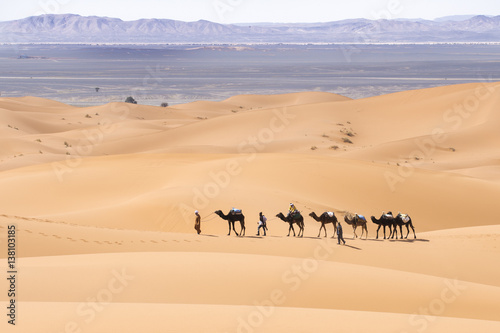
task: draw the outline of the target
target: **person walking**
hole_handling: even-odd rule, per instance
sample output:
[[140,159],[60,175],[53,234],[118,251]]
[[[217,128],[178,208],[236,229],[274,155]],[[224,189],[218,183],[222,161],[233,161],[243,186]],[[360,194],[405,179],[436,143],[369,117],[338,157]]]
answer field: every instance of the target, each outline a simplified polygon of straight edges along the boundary
[[342,226],[340,222],[338,222],[337,227],[338,244],[340,245],[341,240],[342,241],[344,246],[346,243],[343,237],[343,230]]
[[197,234],[200,234],[201,232],[201,215],[200,217],[199,213],[197,209],[195,212],[195,223],[194,228],[197,232]]
[[267,219],[262,213],[261,211],[259,214],[258,231],[257,236],[260,236],[260,230],[262,227],[263,231],[263,236],[266,236],[267,224],[266,226]]

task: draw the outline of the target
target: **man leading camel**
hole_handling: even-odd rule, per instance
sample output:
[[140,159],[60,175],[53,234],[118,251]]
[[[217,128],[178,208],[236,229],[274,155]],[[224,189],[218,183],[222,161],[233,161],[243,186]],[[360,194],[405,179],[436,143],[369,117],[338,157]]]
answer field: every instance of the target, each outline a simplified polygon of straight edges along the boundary
[[195,212],[196,219],[195,217],[195,223],[194,227],[198,234],[202,233],[201,232],[201,215],[200,217],[199,213],[197,209]]
[[345,246],[346,243],[343,237],[343,231],[342,226],[340,222],[340,220],[337,225],[337,229],[338,241],[339,246],[341,241],[342,241]]
[[263,231],[265,237],[266,236],[267,224],[266,226],[267,219],[262,213],[261,211],[259,214],[259,220],[258,225],[259,223],[257,236],[260,236],[260,230],[262,227]]

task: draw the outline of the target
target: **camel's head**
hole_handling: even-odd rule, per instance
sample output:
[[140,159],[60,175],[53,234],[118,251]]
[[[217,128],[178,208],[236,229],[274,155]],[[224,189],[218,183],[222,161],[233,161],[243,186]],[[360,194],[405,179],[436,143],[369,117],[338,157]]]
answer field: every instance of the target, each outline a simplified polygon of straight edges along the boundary
[[220,210],[218,210],[214,212],[215,214],[220,215],[222,214],[222,211]]

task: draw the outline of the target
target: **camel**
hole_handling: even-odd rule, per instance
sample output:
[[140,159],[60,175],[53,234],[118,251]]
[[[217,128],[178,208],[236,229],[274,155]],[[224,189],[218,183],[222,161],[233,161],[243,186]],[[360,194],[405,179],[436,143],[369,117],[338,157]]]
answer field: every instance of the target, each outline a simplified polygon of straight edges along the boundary
[[362,233],[360,238],[362,238],[363,233],[366,231],[366,240],[368,236],[367,223],[366,219],[364,216],[347,212],[344,217],[344,221],[348,224],[352,226],[354,234],[353,238],[357,238],[356,230],[357,226],[362,227]]
[[335,237],[337,226],[336,226],[338,221],[334,213],[332,212],[325,212],[319,216],[317,216],[315,212],[312,212],[308,215],[311,216],[316,221],[321,223],[321,226],[317,237],[320,237],[321,231],[323,228],[325,233],[325,237],[327,237],[327,233],[325,225],[326,224],[332,223],[334,228],[334,235],[331,237]]
[[[384,239],[386,239],[386,231],[386,227],[390,227],[389,228],[390,233],[387,239],[389,239],[392,237],[390,236],[394,237],[393,231],[392,229],[396,227],[395,224],[395,219],[392,214],[392,212],[388,212],[387,214],[383,213],[380,218],[381,219],[377,219],[373,216],[371,216],[371,218],[372,222],[378,225],[376,239],[378,239],[378,234],[379,230],[383,225],[384,229]],[[396,238],[397,240],[397,236],[396,234]]]
[[399,226],[400,229],[401,239],[403,238],[402,226],[405,225],[407,229],[407,234],[405,238],[406,240],[409,234],[409,227],[411,227],[413,231],[414,235],[414,239],[416,239],[415,229],[412,223],[411,217],[409,215],[405,214],[398,213],[398,214],[395,218],[395,223],[394,228],[396,235],[396,240],[397,238],[397,233],[396,226]]
[[275,216],[279,218],[285,222],[289,223],[290,227],[289,228],[289,232],[287,236],[287,237],[290,236],[290,231],[293,231],[295,238],[295,231],[292,224],[296,223],[300,229],[298,233],[298,237],[303,237],[304,226],[304,222],[303,217],[300,213],[297,213],[292,216],[287,216],[285,217],[281,212]]
[[[214,212],[214,213],[218,215],[223,219],[228,221],[229,228],[229,232],[228,235],[230,235],[231,231],[231,227],[234,232],[235,232],[237,236],[244,236],[246,228],[245,227],[244,216],[242,213],[238,214],[233,214],[231,210],[227,215],[224,215],[221,210],[219,210]],[[241,227],[240,234],[237,233],[234,226],[235,222],[235,221],[239,221],[241,225]]]

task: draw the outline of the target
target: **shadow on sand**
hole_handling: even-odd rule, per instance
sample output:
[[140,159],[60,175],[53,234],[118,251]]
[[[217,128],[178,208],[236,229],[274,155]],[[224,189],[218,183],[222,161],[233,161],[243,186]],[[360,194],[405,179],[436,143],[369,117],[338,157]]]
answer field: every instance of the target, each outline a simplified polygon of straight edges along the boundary
[[346,244],[342,245],[343,246],[351,248],[357,250],[361,250],[363,249],[350,245],[349,246],[346,242]]
[[394,242],[405,242],[409,243],[418,242],[430,242],[430,240],[426,239],[420,239],[416,238],[418,239],[389,239],[389,241]]

